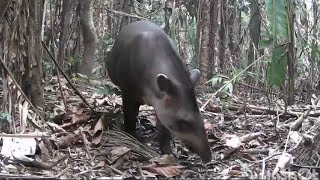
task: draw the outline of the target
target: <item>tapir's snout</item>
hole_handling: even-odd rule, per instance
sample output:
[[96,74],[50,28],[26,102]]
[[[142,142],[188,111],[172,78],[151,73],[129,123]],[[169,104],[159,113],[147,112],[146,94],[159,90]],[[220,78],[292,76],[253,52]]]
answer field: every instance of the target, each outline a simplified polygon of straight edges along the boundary
[[211,161],[212,157],[210,147],[206,133],[204,129],[202,129],[186,134],[180,134],[180,138],[185,144],[189,150],[199,155],[203,163],[207,163]]

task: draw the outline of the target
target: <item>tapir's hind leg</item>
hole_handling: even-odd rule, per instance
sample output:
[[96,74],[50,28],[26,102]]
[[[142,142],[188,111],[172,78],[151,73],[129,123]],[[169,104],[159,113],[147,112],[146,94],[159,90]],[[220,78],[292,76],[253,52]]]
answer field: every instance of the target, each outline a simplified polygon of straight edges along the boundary
[[137,118],[139,111],[140,104],[138,103],[127,95],[124,95],[123,93],[122,97],[123,105],[124,123],[124,131],[137,138],[136,129]]

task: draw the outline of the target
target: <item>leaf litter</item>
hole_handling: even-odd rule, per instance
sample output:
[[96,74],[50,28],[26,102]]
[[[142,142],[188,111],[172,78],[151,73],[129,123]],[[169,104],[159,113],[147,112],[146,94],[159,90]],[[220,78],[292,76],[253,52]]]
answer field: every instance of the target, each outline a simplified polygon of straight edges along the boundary
[[[320,144],[320,135],[318,130],[320,126],[320,109],[317,97],[313,97],[311,105],[297,105],[289,107],[285,115],[282,102],[276,100],[274,105],[264,106],[269,102],[259,99],[242,102],[236,97],[229,98],[226,105],[224,98],[211,100],[203,111],[204,119],[213,157],[212,161],[206,164],[202,164],[200,158],[191,152],[177,139],[174,144],[173,155],[160,155],[158,146],[156,142],[156,118],[153,108],[148,106],[141,106],[139,116],[140,123],[137,128],[137,132],[142,135],[140,141],[119,130],[123,122],[121,96],[114,94],[102,94],[100,86],[108,84],[111,89],[110,82],[104,81],[94,81],[86,84],[78,82],[76,86],[86,99],[96,110],[95,113],[86,107],[79,97],[69,89],[65,80],[62,81],[67,108],[62,102],[56,76],[45,86],[46,99],[47,135],[38,134],[31,122],[43,126],[26,103],[20,100],[19,110],[21,113],[19,130],[24,133],[11,135],[2,134],[1,161],[2,162],[0,177],[19,177],[57,179],[90,179],[94,178],[115,179],[227,179],[239,178],[254,179],[261,178],[317,178],[319,170],[317,163],[320,159],[318,155]],[[198,98],[200,105],[208,100],[211,94],[199,94]]]

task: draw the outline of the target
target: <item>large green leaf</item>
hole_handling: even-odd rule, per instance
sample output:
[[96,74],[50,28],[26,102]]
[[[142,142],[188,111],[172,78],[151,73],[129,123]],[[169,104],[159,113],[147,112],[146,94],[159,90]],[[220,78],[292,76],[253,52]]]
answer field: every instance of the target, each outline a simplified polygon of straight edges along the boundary
[[268,16],[270,20],[270,23],[274,40],[275,43],[278,39],[279,38],[283,38],[286,40],[287,40],[289,36],[288,35],[289,30],[288,25],[289,20],[288,19],[288,13],[286,5],[287,5],[287,1],[285,0],[265,0],[265,3],[267,8]]
[[285,46],[280,46],[275,48],[273,51],[272,56],[272,60],[268,68],[268,79],[270,83],[279,87],[283,87],[286,75],[287,59],[287,46],[283,45]]

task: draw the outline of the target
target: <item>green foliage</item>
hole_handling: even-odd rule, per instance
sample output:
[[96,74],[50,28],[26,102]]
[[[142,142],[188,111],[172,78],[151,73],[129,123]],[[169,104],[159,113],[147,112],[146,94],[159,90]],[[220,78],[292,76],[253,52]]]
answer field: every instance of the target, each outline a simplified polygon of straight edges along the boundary
[[11,114],[8,112],[1,112],[0,115],[0,120],[5,121],[10,123],[12,121]]
[[110,87],[104,88],[98,87],[100,88],[96,88],[95,91],[97,94],[102,94],[109,95],[114,93]]
[[271,28],[274,40],[274,42],[277,42],[278,38],[285,38],[285,40],[287,40],[289,29],[288,16],[287,5],[287,1],[285,0],[265,0],[265,3],[266,5]]
[[273,49],[272,54],[272,59],[268,66],[268,79],[271,84],[281,87],[284,85],[286,72],[287,62],[287,44],[289,40],[289,22],[287,4],[287,0],[266,0],[265,2],[267,9],[272,37],[268,40],[262,41],[259,44],[260,48],[262,48],[271,45],[271,40]]
[[233,91],[233,85],[230,79],[229,78],[229,77],[222,75],[217,75],[215,76],[208,81],[209,82],[210,82],[214,90],[218,90],[216,89],[219,88],[224,87],[220,90],[220,94],[221,93],[228,95],[232,95]]
[[268,80],[274,85],[281,87],[284,83],[286,75],[287,58],[286,54],[287,46],[280,46],[275,48],[272,54],[272,60],[270,64],[269,62],[268,73]]
[[273,43],[273,38],[268,38],[270,39],[262,39],[259,43],[259,50],[264,49],[272,45]]

